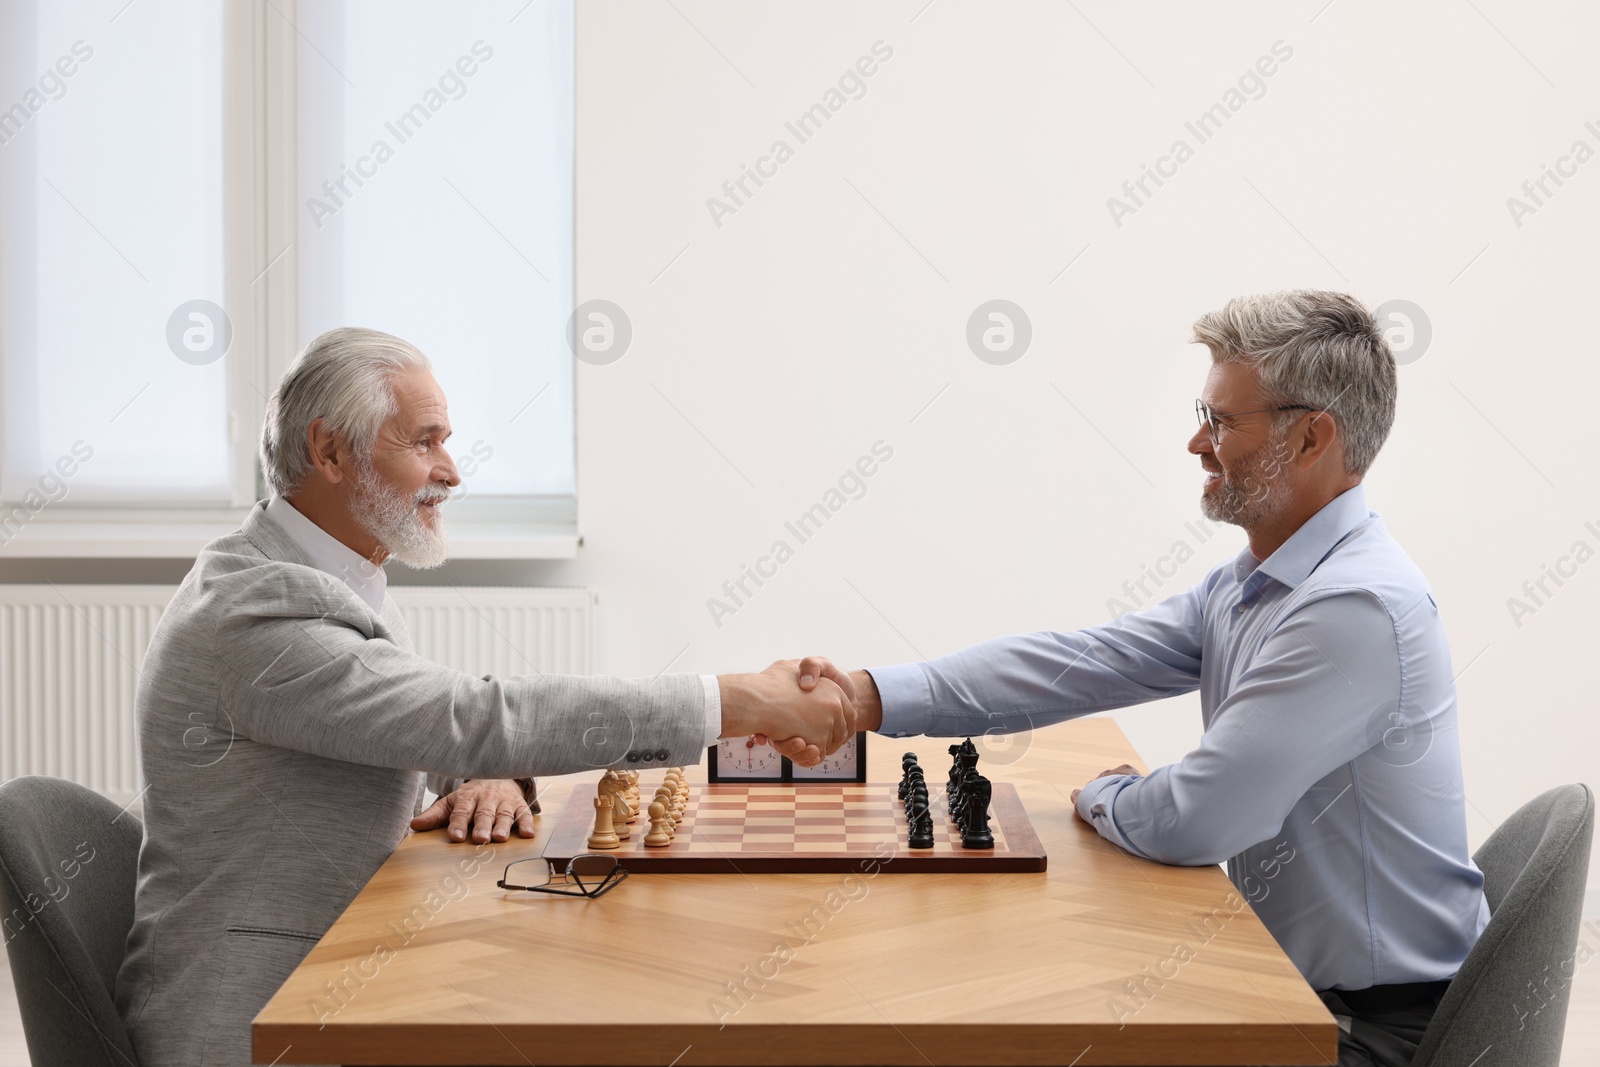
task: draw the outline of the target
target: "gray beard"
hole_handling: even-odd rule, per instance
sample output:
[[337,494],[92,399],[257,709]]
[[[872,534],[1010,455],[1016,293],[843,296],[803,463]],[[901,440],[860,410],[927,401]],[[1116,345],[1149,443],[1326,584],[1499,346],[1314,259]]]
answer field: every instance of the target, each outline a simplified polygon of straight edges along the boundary
[[358,460],[352,504],[353,516],[363,529],[376,538],[391,557],[414,569],[431,569],[442,565],[449,557],[449,544],[442,513],[438,515],[437,529],[430,529],[418,509],[423,502],[448,498],[448,492],[431,485],[419,490],[415,498],[408,500],[383,481],[365,456]]
[[1235,464],[1232,471],[1224,471],[1221,484],[1215,491],[1202,490],[1201,511],[1207,519],[1237,525],[1248,529],[1281,512],[1289,495],[1288,487],[1278,475],[1288,459],[1282,453],[1287,441],[1276,434]]

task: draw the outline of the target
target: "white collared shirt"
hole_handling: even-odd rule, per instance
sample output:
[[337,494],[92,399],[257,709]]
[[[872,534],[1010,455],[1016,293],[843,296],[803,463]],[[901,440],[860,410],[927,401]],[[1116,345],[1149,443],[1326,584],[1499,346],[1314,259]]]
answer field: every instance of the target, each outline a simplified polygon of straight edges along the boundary
[[307,556],[316,568],[342,580],[377,613],[381,614],[387,586],[386,573],[381,566],[366,559],[331,535],[280,495],[274,493],[266,508],[266,514],[278,524]]
[[[318,569],[342,580],[376,612],[380,615],[387,592],[387,577],[383,567],[366,559],[328,533],[279,494],[274,493],[265,510],[268,516],[282,528]],[[716,745],[721,733],[720,687],[715,675],[701,675],[705,695],[706,747]]]

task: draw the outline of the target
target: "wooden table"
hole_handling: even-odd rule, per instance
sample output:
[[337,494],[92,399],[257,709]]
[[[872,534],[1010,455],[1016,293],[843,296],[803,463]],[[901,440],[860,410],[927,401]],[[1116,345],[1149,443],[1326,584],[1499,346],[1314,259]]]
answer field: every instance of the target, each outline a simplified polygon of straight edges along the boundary
[[[544,781],[541,837],[489,846],[451,845],[438,831],[407,838],[253,1022],[254,1056],[260,1064],[564,1065],[848,1065],[1333,1064],[1337,1058],[1336,1023],[1219,868],[1169,868],[1129,857],[1076,818],[1067,798],[1073,788],[1107,767],[1140,761],[1113,720],[1093,717],[1012,739],[1014,749],[985,758],[988,776],[1015,783],[1050,857],[1045,874],[636,875],[599,900],[500,891],[494,884],[507,861],[538,854],[551,821],[572,788],[591,788],[595,774]],[[896,783],[901,750],[917,750],[931,767],[948,741],[872,738],[869,779]]]

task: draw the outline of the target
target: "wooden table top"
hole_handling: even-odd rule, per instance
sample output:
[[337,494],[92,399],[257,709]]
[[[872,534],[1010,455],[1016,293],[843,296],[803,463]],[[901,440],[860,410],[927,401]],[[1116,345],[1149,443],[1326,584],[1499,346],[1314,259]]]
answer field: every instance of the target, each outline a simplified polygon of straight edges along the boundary
[[[592,789],[598,774],[542,780],[539,837],[483,846],[449,843],[441,832],[408,836],[268,1004],[252,1026],[255,1062],[284,1064],[793,1065],[850,1065],[1331,1064],[1337,1060],[1337,1028],[1331,1016],[1218,867],[1171,868],[1129,857],[1075,817],[1070,790],[1109,766],[1141,763],[1115,722],[1098,716],[1011,738],[1009,750],[988,752],[979,769],[1016,786],[1050,858],[1047,874],[635,875],[598,900],[500,891],[495,885],[507,861],[539,855],[556,814],[573,788]],[[940,767],[946,740],[872,738],[869,780],[896,783],[901,750],[919,751],[926,767]]]

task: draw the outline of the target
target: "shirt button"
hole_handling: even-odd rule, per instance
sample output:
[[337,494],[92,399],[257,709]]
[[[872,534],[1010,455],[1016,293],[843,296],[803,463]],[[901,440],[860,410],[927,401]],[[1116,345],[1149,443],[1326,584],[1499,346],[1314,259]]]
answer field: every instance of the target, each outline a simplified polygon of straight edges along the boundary
[[1238,613],[1244,613],[1246,609],[1246,605],[1240,604],[1237,608]]

